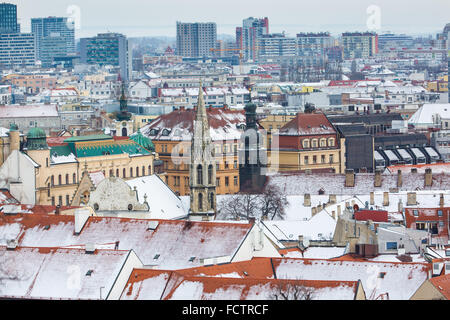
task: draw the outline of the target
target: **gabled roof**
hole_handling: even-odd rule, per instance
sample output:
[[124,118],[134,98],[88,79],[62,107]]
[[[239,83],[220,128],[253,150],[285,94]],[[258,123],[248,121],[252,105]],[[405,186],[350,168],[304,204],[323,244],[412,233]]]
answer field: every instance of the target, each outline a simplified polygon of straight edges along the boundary
[[432,285],[443,295],[445,296],[447,300],[450,300],[450,274],[448,274],[441,276],[432,278],[429,280]]
[[279,130],[279,135],[292,135],[297,136],[306,135],[329,134],[336,134],[336,131],[334,127],[328,119],[323,113],[298,113],[297,116],[285,125]]
[[[74,235],[75,225],[75,217],[58,215],[18,214],[13,216],[0,216],[0,244],[9,239],[17,239],[20,246],[53,247],[83,247],[88,243],[95,243],[101,248],[113,248],[116,241],[120,242],[120,250],[127,250],[133,249],[145,265],[153,265],[159,269],[179,269],[202,265],[201,259],[220,257],[227,257],[232,258],[238,250],[252,228],[252,224],[180,221],[168,220],[154,220],[106,217],[89,217],[79,235]],[[150,229],[150,223],[155,225]],[[193,261],[189,261],[193,257]]]
[[167,300],[178,299],[187,300],[257,300],[274,299],[273,295],[286,288],[288,285],[305,287],[312,290],[312,300],[354,300],[358,286],[357,281],[325,281],[291,280],[244,278],[210,277],[186,276],[181,272],[159,271],[154,270],[134,269],[124,290],[121,297],[122,300]]
[[[103,287],[102,299],[106,298],[123,266],[128,257],[129,251],[109,250],[98,250],[93,254],[86,254],[84,249],[40,248],[33,248],[19,247],[14,250],[6,250],[5,246],[0,246],[0,254],[2,258],[2,267],[11,271],[11,276],[17,276],[19,280],[2,280],[2,289],[0,293],[0,297],[9,298],[42,299],[100,299],[100,287]],[[76,282],[69,282],[71,274]]]

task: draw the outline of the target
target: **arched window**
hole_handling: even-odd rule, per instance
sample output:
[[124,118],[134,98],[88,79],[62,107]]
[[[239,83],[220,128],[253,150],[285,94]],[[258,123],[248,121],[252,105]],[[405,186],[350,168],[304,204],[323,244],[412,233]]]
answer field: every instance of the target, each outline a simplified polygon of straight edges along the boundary
[[76,184],[76,175],[77,174],[73,173],[73,184]]
[[203,210],[203,194],[201,193],[199,193],[198,198],[198,204],[199,210]]
[[209,185],[213,184],[212,180],[213,172],[213,167],[214,166],[210,165],[208,167],[208,183]]
[[130,177],[133,177],[133,168],[130,168]]
[[148,175],[151,175],[152,173],[152,167],[150,164],[148,167]]
[[48,186],[47,193],[48,197],[50,197],[50,183],[48,183],[47,188]]
[[66,184],[69,184],[69,174],[66,174],[65,181]]
[[199,165],[197,167],[197,184],[203,184],[203,174],[202,167],[203,166]]
[[54,177],[52,174],[51,179],[51,186],[54,186]]
[[323,138],[321,139],[320,140],[320,147],[326,147],[326,143],[327,145],[326,141],[326,140],[327,139]]
[[308,139],[304,139],[303,142],[303,148],[309,148],[310,146],[310,140]]
[[313,148],[317,148],[318,146],[318,140],[317,139],[313,139],[311,143],[311,147]]
[[58,185],[61,185],[62,183],[62,176],[60,175],[58,175]]
[[116,169],[116,177],[119,177],[119,169]]
[[112,172],[114,172],[113,169],[110,169],[109,174],[110,177],[112,177],[114,173]]
[[209,200],[210,208],[213,209],[214,207],[214,194],[211,192],[209,196]]
[[335,145],[335,139],[333,138],[329,138],[328,140],[328,144],[330,147],[334,147]]
[[123,172],[123,178],[126,178],[126,170],[124,167]]
[[139,177],[139,167],[136,167],[136,177]]
[[142,175],[145,176],[145,166],[142,166]]

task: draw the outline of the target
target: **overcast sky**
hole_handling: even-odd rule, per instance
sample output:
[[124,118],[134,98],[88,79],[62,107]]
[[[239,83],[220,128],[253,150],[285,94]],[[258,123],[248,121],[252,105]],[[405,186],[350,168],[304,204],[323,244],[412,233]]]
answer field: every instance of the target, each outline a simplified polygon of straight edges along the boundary
[[131,37],[138,36],[168,36],[175,37],[175,21],[192,22],[216,22],[218,34],[234,34],[236,26],[241,25],[243,19],[250,16],[259,17],[268,17],[270,32],[285,32],[292,37],[299,32],[329,31],[333,34],[349,31],[367,31],[367,20],[373,21],[374,14],[367,14],[367,8],[372,5],[379,6],[380,12],[381,32],[391,31],[396,33],[421,34],[433,34],[442,31],[446,23],[450,23],[450,0],[283,0],[126,0],[3,0],[18,5],[18,17],[24,33],[30,31],[30,18],[52,16],[69,16],[68,9],[76,7],[72,12],[80,11],[79,27],[76,31],[76,38],[92,36],[100,32],[121,32]]

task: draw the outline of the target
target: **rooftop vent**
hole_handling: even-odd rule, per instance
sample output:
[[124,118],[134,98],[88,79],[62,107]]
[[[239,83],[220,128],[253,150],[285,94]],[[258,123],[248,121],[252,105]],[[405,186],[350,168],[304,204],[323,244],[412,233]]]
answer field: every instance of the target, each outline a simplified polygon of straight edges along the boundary
[[9,239],[11,240],[7,240],[7,250],[15,250],[17,248],[18,244],[16,239]]
[[190,257],[189,262],[193,262],[195,258],[196,257]]
[[91,269],[87,271],[86,276],[91,276],[91,274],[95,271]]
[[160,254],[156,254],[153,259],[156,260],[160,257]]
[[147,228],[147,230],[154,230],[152,231],[156,230],[156,229],[159,224],[159,222],[157,221],[149,221]]
[[85,245],[85,253],[88,254],[92,254],[94,253],[96,249],[96,245],[93,243],[89,243]]

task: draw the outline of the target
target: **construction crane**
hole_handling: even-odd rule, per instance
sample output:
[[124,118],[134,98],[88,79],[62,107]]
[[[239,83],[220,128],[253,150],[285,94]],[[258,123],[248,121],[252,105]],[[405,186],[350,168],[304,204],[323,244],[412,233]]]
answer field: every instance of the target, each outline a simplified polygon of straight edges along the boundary
[[239,51],[239,67],[240,73],[242,76],[243,72],[243,51],[242,53],[243,48],[235,49],[219,49],[211,48],[210,51],[212,52],[216,52],[233,51]]

